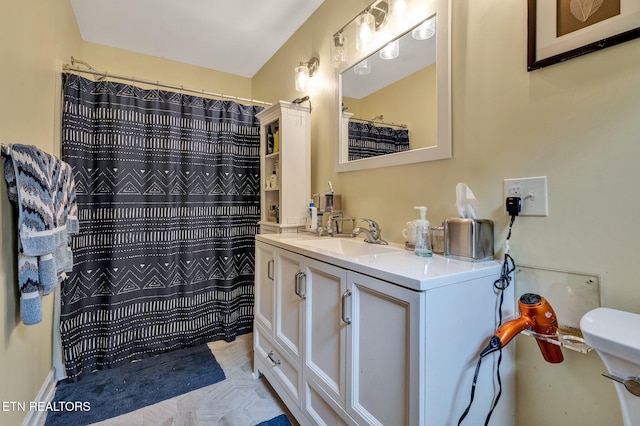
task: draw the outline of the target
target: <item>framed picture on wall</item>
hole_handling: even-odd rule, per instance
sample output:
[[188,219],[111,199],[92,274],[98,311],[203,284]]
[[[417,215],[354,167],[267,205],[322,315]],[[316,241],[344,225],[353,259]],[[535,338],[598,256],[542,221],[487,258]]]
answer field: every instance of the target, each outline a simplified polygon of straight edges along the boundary
[[640,37],[640,0],[528,0],[528,57],[527,70],[531,71],[561,62],[634,39]]

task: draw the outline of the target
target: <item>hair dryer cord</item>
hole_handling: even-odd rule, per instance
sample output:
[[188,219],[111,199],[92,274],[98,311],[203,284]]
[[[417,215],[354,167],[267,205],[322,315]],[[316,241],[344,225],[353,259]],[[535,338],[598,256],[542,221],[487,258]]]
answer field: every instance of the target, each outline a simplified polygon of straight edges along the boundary
[[469,403],[465,410],[461,416],[458,421],[458,426],[460,426],[463,421],[467,415],[470,409],[474,399],[476,386],[480,367],[483,357],[481,356],[478,360],[475,371],[472,383],[470,399]]

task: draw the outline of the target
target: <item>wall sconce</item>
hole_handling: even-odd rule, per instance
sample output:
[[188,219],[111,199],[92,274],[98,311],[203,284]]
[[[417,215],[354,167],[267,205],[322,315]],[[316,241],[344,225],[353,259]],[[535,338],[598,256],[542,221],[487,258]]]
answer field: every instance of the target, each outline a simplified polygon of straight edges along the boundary
[[331,50],[332,64],[335,67],[339,67],[343,63],[347,62],[347,39],[341,32],[337,32],[339,33],[334,34],[331,46]]
[[367,51],[372,40],[375,33],[375,19],[373,15],[367,12],[365,12],[356,18],[356,49],[359,51]]
[[301,92],[306,90],[307,79],[312,77],[316,74],[319,67],[319,58],[313,57],[307,62],[300,62],[299,66],[295,67],[294,71],[295,85],[295,90]]
[[387,16],[389,12],[389,6],[386,1],[380,0],[355,18],[356,30],[356,49],[359,51],[367,51],[374,37],[376,31],[380,30],[387,24]]
[[407,4],[405,0],[388,0],[388,11],[389,15],[394,22],[398,27],[404,27],[407,16]]

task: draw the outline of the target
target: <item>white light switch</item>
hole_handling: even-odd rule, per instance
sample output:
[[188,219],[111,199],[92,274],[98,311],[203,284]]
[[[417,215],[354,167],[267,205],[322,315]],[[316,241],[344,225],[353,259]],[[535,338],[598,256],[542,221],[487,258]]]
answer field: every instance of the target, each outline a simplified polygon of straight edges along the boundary
[[[507,197],[518,196],[522,199],[522,207],[519,216],[548,216],[548,201],[547,176],[536,177],[509,179],[504,179],[504,185],[503,200],[506,200]],[[506,201],[504,207],[505,214],[507,214],[506,209]]]

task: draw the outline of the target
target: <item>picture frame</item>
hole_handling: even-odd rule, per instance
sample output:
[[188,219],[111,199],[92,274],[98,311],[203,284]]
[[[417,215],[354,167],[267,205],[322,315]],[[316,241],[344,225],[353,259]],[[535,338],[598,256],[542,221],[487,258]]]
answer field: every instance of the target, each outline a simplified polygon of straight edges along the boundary
[[598,21],[592,23],[588,19],[583,23],[578,22],[582,28],[568,30],[566,34],[557,35],[565,21],[560,21],[559,16],[562,8],[568,8],[572,0],[528,0],[528,40],[527,71],[532,71],[626,42],[640,37],[640,0],[606,0],[596,3],[614,2],[618,9],[618,13],[613,12],[613,16],[606,16]]

